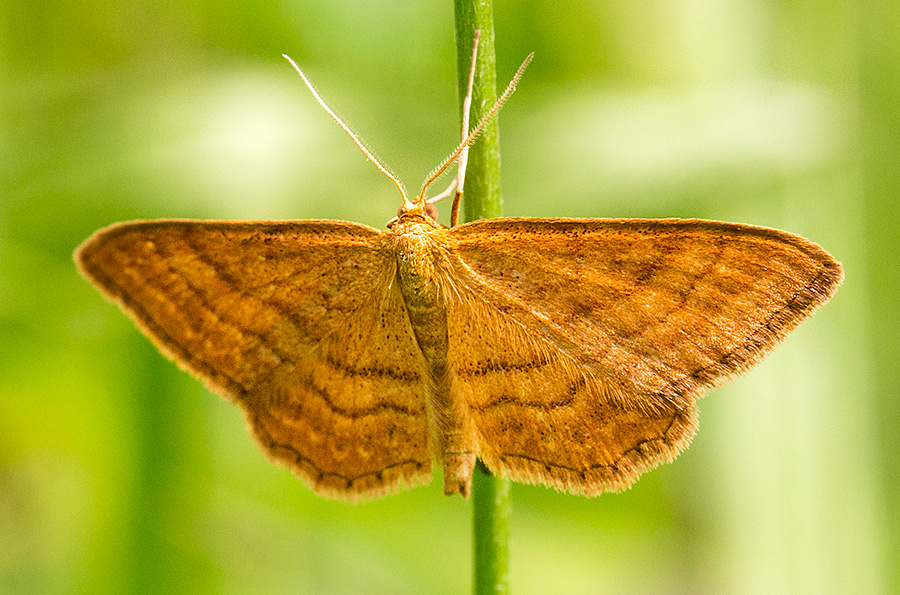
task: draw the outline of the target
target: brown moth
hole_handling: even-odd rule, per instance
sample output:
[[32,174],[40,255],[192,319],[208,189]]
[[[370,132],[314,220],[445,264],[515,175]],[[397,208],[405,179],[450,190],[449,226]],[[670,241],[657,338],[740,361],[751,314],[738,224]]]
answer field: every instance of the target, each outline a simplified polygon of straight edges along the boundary
[[843,276],[841,266],[825,250],[801,237],[773,229],[701,220],[500,218],[445,228],[426,215],[425,187],[415,201],[406,200],[387,231],[345,221],[294,221],[272,222],[164,220],[120,223],[94,233],[74,254],[80,271],[130,316],[163,353],[244,411],[250,430],[269,458],[285,465],[323,496],[352,500],[376,497],[430,481],[433,461],[442,463],[445,494],[468,494],[476,458],[496,475],[587,496],[628,487],[643,472],[674,457],[689,444],[697,426],[697,400],[704,390],[748,369],[834,293]]

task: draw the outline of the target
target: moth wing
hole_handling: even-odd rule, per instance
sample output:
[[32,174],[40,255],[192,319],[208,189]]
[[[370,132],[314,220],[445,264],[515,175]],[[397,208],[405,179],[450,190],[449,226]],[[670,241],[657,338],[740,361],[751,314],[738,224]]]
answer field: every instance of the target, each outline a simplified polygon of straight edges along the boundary
[[290,468],[322,495],[350,500],[381,495],[430,480],[431,470],[423,366],[393,277],[395,268],[390,254],[382,248],[382,232],[362,225],[327,221],[243,223],[167,220],[118,224],[95,233],[75,253],[80,270],[136,321],[141,330],[167,355],[214,390],[240,405],[264,453]]
[[481,443],[480,456],[491,470],[518,480],[544,483],[587,495],[628,486],[642,472],[674,456],[688,444],[696,428],[696,397],[706,388],[753,365],[834,292],[842,277],[841,267],[825,250],[797,236],[764,228],[695,220],[632,220],[496,219],[475,222],[452,229],[459,287],[456,311],[450,315],[451,355],[459,391],[466,400]]

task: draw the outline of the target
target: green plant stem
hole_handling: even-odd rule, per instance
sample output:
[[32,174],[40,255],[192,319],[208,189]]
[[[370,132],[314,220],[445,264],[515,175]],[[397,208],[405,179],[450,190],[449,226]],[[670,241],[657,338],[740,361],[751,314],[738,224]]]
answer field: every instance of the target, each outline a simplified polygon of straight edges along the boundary
[[472,489],[473,511],[473,592],[477,595],[508,593],[508,545],[509,533],[508,524],[510,509],[509,481],[492,475],[479,460],[473,475]]
[[[479,461],[474,472],[472,485],[473,517],[473,592],[477,595],[508,593],[508,522],[510,511],[509,481],[492,475]],[[478,122],[482,116],[496,101],[496,67],[492,10],[492,0],[454,0],[455,7],[458,85],[461,110],[466,93],[475,31],[480,31],[470,122]],[[487,125],[479,139],[470,149],[463,199],[463,211],[465,221],[499,216],[501,212],[499,135],[497,118]]]
[[[492,10],[492,0],[455,0],[458,86],[460,110],[466,93],[472,53],[472,45],[475,31],[480,30],[479,44],[474,82],[470,122],[474,124],[493,106],[497,99],[496,84],[496,66]],[[484,129],[476,143],[470,147],[463,201],[464,221],[501,216],[499,129],[496,116]]]

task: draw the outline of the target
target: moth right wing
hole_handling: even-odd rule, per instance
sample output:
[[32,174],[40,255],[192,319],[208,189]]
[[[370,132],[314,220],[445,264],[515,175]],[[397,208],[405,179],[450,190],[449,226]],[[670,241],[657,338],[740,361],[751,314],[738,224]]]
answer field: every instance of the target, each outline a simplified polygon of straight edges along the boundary
[[517,480],[546,483],[568,491],[590,494],[628,486],[640,473],[674,456],[689,443],[696,426],[696,398],[703,389],[750,367],[835,291],[843,275],[839,264],[824,250],[798,236],[764,228],[695,220],[631,220],[496,219],[473,222],[452,229],[455,276],[456,312],[448,315],[458,390],[467,401],[482,443],[480,456],[491,469]]
[[283,463],[323,495],[351,500],[383,495],[404,486],[428,482],[431,472],[423,365],[395,282],[393,257],[382,248],[382,232],[359,224],[323,221],[246,223],[166,220],[119,224],[97,232],[78,249],[75,257],[81,271],[129,314],[164,353],[216,391],[240,405],[259,444],[269,457]]

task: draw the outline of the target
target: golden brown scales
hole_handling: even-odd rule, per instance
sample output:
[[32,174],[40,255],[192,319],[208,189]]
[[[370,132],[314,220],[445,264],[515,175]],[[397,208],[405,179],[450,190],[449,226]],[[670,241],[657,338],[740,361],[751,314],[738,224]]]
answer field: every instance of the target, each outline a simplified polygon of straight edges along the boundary
[[444,465],[445,493],[468,493],[475,456],[497,475],[589,496],[629,486],[642,472],[672,458],[688,444],[696,428],[696,400],[704,389],[753,365],[835,291],[842,278],[842,268],[826,251],[801,237],[772,229],[696,220],[594,219],[492,219],[443,229],[410,202],[387,232],[339,221],[221,222],[166,220],[117,224],[96,233],[75,252],[80,270],[130,315],[165,354],[243,409],[253,433],[267,456],[284,464],[322,495],[352,500],[376,497],[431,480],[433,459]]

